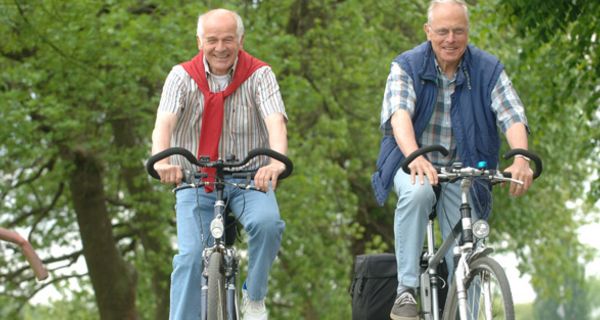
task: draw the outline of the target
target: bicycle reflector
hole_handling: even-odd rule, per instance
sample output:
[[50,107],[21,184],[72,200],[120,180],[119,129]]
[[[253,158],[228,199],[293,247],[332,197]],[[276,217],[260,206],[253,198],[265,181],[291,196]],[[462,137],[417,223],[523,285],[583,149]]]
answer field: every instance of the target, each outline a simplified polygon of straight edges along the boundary
[[477,164],[477,168],[480,169],[486,169],[487,167],[487,162],[485,161],[479,161]]
[[481,219],[473,223],[472,228],[473,234],[479,239],[481,239],[486,238],[489,234],[490,230],[489,225],[485,220]]

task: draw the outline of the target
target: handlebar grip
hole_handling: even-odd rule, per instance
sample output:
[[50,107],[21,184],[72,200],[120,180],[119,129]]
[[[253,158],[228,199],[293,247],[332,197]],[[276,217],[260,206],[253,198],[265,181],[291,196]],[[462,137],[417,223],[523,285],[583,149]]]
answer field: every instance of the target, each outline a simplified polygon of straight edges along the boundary
[[199,164],[199,163],[195,156],[188,150],[184,148],[176,147],[172,147],[174,148],[169,148],[153,155],[149,158],[146,164],[146,170],[151,177],[161,180],[159,175],[154,168],[154,164],[159,161],[172,155],[181,155],[185,157],[189,162],[195,164]]
[[440,145],[433,145],[429,146],[423,147],[415,151],[408,156],[406,157],[402,163],[402,168],[405,173],[409,174],[410,170],[408,166],[413,160],[422,155],[432,152],[439,152],[443,155],[446,156],[450,153],[449,152],[446,148]]
[[518,148],[507,151],[503,156],[504,159],[508,159],[513,157],[516,155],[521,155],[526,157],[532,160],[535,164],[535,168],[533,176],[533,180],[534,179],[538,178],[541,174],[543,170],[543,164],[541,158],[536,154],[528,150]]
[[247,156],[241,163],[247,163],[251,159],[258,156],[262,155],[270,157],[284,163],[286,169],[279,175],[278,179],[281,180],[287,178],[292,173],[293,169],[293,164],[290,159],[286,156],[282,154],[271,149],[263,148],[258,148],[250,151]]

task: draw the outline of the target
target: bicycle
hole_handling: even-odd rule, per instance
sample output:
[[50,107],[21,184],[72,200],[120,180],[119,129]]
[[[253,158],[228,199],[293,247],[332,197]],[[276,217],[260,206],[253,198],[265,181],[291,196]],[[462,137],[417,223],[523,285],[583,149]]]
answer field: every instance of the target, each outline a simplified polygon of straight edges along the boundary
[[[425,320],[439,320],[441,313],[443,319],[500,319],[513,320],[515,316],[512,296],[508,279],[501,265],[489,256],[493,249],[485,246],[485,241],[490,231],[490,226],[483,218],[472,223],[468,192],[475,180],[485,180],[492,184],[511,182],[522,184],[523,182],[511,178],[510,173],[504,173],[494,169],[485,169],[486,163],[480,163],[477,168],[463,166],[459,161],[448,167],[437,167],[439,182],[454,182],[460,180],[461,194],[461,218],[437,250],[435,246],[434,221],[437,214],[434,209],[429,216],[426,240],[426,249],[421,258],[422,271],[420,277],[420,313]],[[441,287],[440,282],[446,280],[439,277],[438,268],[447,252],[455,241],[454,256],[455,266],[451,285],[448,290],[444,305],[441,307],[438,294]],[[417,157],[432,152],[439,152],[446,156],[449,150],[439,145],[422,147],[406,157],[401,166],[404,172],[410,173],[408,166]],[[508,159],[520,154],[535,162],[534,180],[542,173],[542,161],[535,153],[522,149],[514,149],[507,152],[503,157]]]
[[[201,173],[184,172],[184,179],[185,183],[177,187],[172,191],[176,192],[187,188],[198,188],[212,185],[216,194],[216,200],[214,204],[214,217],[210,224],[210,233],[214,240],[213,246],[205,246],[203,253],[202,290],[200,305],[201,309],[201,319],[218,320],[235,320],[239,319],[236,289],[236,277],[240,260],[234,246],[236,234],[236,222],[226,207],[224,196],[224,189],[227,185],[246,190],[263,191],[253,186],[250,181],[256,171],[229,171],[225,169],[240,167],[259,156],[267,156],[275,159],[285,164],[285,169],[278,179],[283,179],[289,176],[293,169],[293,164],[286,156],[270,149],[262,148],[251,150],[244,160],[237,162],[234,157],[225,160],[210,161],[208,157],[201,157],[197,158],[187,149],[175,147],[161,151],[149,158],[146,165],[146,170],[153,178],[160,179],[160,177],[153,167],[156,162],[173,155],[181,155],[192,164],[201,168],[216,168],[214,181],[202,181],[208,175]],[[225,176],[237,178],[244,178],[248,182],[239,182],[226,181]]]
[[48,272],[43,263],[27,239],[24,238],[16,232],[2,228],[0,226],[0,240],[7,241],[18,245],[29,264],[34,273],[35,277],[40,281],[44,280],[48,278]]

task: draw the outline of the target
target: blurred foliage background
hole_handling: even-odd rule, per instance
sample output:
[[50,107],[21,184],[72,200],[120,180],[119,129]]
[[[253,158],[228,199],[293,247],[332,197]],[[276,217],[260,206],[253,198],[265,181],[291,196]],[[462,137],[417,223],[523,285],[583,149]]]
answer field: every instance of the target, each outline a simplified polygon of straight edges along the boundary
[[[245,49],[272,66],[278,78],[289,117],[289,154],[295,165],[295,174],[277,189],[281,210],[287,225],[282,248],[272,273],[268,305],[272,319],[348,319],[352,316],[348,290],[354,255],[393,250],[393,195],[384,207],[376,206],[370,186],[380,135],[378,124],[384,85],[393,57],[425,40],[426,0],[248,0],[244,1],[126,0],[119,1],[1,0],[0,9],[0,226],[19,231],[33,244],[52,273],[51,280],[38,284],[15,246],[0,243],[0,319],[166,319],[168,315],[168,284],[175,239],[173,200],[168,188],[150,180],[142,168],[150,150],[150,138],[163,82],[171,67],[196,55],[195,35],[197,14],[220,6],[238,11],[246,23]],[[589,319],[598,318],[598,280],[585,275],[585,264],[599,254],[578,242],[578,227],[599,221],[598,200],[600,69],[598,39],[600,1],[470,0],[470,42],[501,58],[526,108],[531,129],[530,148],[543,156],[546,171],[525,197],[511,199],[503,188],[495,188],[492,240],[498,251],[517,254],[520,272],[530,274],[537,299],[524,313],[538,319]],[[58,292],[50,303],[31,305],[30,299],[47,286]]]

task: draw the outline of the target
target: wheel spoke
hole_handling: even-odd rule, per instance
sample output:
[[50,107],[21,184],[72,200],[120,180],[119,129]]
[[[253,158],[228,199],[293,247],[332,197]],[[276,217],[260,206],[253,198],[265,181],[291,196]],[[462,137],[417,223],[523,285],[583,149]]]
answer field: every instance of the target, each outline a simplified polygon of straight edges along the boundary
[[[466,302],[469,320],[488,320],[495,319],[514,320],[514,308],[508,280],[501,266],[494,260],[488,257],[480,257],[475,260],[470,262],[470,272],[465,281],[465,285],[467,289],[467,300]],[[459,319],[459,302],[456,293],[456,284],[454,283],[450,289],[449,294],[451,299],[444,312],[444,319]]]

